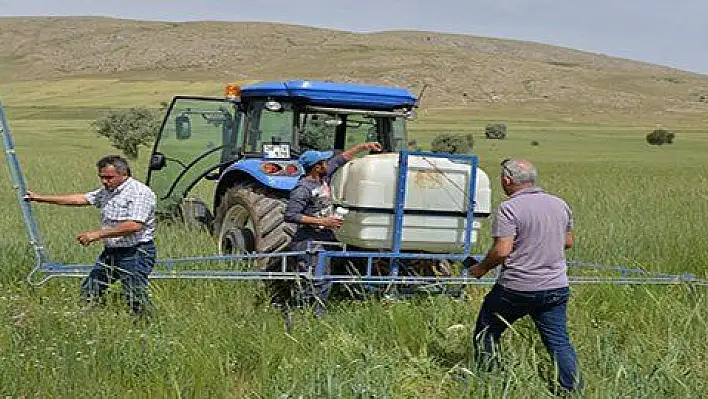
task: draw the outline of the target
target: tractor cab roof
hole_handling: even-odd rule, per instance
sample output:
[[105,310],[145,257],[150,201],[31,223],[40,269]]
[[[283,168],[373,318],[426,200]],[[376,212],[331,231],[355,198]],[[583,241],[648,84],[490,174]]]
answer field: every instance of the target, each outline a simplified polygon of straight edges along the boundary
[[269,97],[290,98],[294,100],[303,102],[309,105],[384,110],[391,110],[403,108],[411,108],[416,106],[417,98],[406,89],[394,87],[304,80],[291,80],[289,81],[278,81],[262,82],[246,85],[241,88],[240,94],[242,99],[253,97]]

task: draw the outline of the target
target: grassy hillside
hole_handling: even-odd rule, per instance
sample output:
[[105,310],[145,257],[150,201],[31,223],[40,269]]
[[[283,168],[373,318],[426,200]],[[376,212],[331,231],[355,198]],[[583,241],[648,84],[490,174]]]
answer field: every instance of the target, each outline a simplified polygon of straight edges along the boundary
[[570,120],[618,120],[656,124],[679,120],[705,122],[708,103],[698,101],[701,95],[708,94],[708,77],[659,66],[558,47],[526,42],[426,32],[386,32],[363,34],[278,24],[210,22],[171,23],[147,22],[101,18],[0,18],[0,82],[8,81],[112,76],[125,80],[150,80],[211,81],[216,82],[295,78],[325,79],[401,85],[418,92],[428,83],[422,105],[429,107],[457,107],[479,115],[502,110],[507,113],[552,115]]

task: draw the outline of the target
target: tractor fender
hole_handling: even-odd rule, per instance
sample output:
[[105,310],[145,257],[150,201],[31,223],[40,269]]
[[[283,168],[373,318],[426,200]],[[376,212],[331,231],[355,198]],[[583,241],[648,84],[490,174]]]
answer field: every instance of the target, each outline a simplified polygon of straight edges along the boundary
[[223,195],[228,189],[237,184],[256,181],[265,187],[275,190],[285,192],[291,191],[295,186],[301,176],[274,176],[266,174],[261,168],[263,161],[259,159],[246,159],[231,165],[223,171],[218,183],[214,198],[214,209],[216,210],[220,204],[221,199]]

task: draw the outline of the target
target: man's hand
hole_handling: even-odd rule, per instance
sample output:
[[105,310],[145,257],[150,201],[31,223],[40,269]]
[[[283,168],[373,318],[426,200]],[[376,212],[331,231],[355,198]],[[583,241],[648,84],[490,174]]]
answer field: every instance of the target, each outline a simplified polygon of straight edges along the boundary
[[97,241],[101,239],[101,235],[99,231],[90,231],[88,232],[83,232],[78,234],[77,237],[77,241],[83,245],[85,246],[88,245],[93,242]]
[[374,151],[378,152],[382,151],[383,148],[381,144],[377,142],[365,142],[367,143],[363,143],[360,145],[361,149],[360,151]]
[[513,246],[514,236],[507,236],[503,237],[494,237],[494,244],[482,261],[478,263],[473,257],[469,257],[464,261],[466,266],[472,266],[468,269],[472,275],[478,279],[484,276],[490,270],[503,263],[507,256],[511,253]]
[[353,156],[361,152],[368,151],[381,152],[383,148],[381,144],[377,142],[365,142],[367,143],[362,143],[354,146],[345,151],[343,155],[347,160],[351,159]]
[[343,220],[339,218],[331,216],[327,217],[321,218],[320,219],[319,225],[320,225],[327,228],[340,228],[343,224]]
[[468,268],[471,275],[478,279],[484,276],[488,272],[487,268],[483,266],[483,264],[477,261],[474,257],[470,256],[463,261],[463,267]]
[[470,268],[470,272],[474,277],[478,279],[484,276],[488,271],[486,268],[481,266],[481,264],[476,264]]
[[41,196],[40,195],[28,190],[27,190],[23,198],[24,200],[29,202],[38,200]]

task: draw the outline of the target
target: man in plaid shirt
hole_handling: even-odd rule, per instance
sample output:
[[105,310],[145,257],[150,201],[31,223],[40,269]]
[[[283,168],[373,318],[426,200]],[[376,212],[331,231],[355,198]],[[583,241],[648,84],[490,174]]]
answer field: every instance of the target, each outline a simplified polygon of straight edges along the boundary
[[97,230],[82,232],[77,235],[77,241],[84,246],[101,239],[105,246],[95,265],[81,285],[82,299],[89,303],[96,299],[100,299],[108,286],[116,280],[120,280],[126,300],[135,314],[143,314],[152,304],[147,293],[148,277],[155,263],[156,253],[154,242],[156,197],[151,189],[131,176],[127,161],[119,156],[112,155],[100,159],[96,165],[103,188],[86,193],[80,193],[56,195],[42,195],[28,191],[24,199],[29,201],[74,206],[94,205],[101,210],[101,228]]

